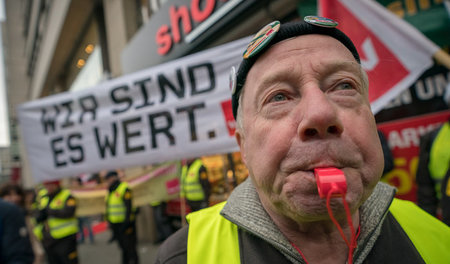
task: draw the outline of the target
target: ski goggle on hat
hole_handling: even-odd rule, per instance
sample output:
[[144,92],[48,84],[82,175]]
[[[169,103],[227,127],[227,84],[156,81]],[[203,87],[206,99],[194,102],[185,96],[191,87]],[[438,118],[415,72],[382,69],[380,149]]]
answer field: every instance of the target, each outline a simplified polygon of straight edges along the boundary
[[298,21],[282,24],[278,21],[271,22],[256,33],[248,45],[247,48],[243,54],[243,59],[237,71],[233,66],[230,73],[230,88],[232,91],[232,109],[234,118],[236,118],[240,95],[245,83],[247,75],[253,65],[260,55],[269,49],[273,45],[283,40],[299,36],[311,34],[316,34],[327,35],[336,39],[342,43],[352,54],[356,61],[360,64],[360,57],[352,41],[343,32],[335,27],[339,24],[335,21],[327,18],[315,16],[306,16],[303,21]]

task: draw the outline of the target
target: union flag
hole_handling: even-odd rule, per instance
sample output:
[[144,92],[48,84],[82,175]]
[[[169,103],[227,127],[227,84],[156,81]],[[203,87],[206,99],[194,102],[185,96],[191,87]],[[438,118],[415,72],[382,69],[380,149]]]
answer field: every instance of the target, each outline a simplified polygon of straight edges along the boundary
[[433,55],[441,49],[429,40],[419,31],[407,22],[392,13],[376,1],[370,0],[318,0],[319,15],[336,20],[339,24],[338,28],[349,36],[354,43],[361,57],[362,65],[369,77],[369,98],[374,115],[378,112],[391,100],[417,80],[424,71],[433,65]]

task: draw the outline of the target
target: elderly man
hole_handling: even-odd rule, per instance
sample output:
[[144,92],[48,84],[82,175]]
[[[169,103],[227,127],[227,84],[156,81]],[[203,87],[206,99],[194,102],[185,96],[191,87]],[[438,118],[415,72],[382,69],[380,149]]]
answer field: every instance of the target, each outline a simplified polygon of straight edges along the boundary
[[350,39],[337,29],[334,21],[316,17],[307,17],[304,22],[282,24],[274,21],[257,33],[249,45],[233,82],[233,113],[237,121],[236,137],[245,163],[251,176],[233,191],[227,202],[188,215],[189,226],[177,232],[161,246],[157,263],[345,263],[446,263],[450,258],[450,230],[436,219],[423,212],[411,203],[394,199],[395,189],[379,182],[383,169],[383,156],[368,98],[368,80],[360,64],[360,58]]

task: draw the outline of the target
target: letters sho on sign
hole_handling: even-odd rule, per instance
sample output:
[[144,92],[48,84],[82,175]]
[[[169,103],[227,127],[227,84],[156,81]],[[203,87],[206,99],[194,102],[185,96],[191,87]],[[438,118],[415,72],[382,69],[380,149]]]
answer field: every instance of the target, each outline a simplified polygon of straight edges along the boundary
[[100,84],[90,89],[74,92],[66,92],[26,103],[18,107],[19,120],[33,176],[38,181],[74,176],[82,173],[97,172],[101,170],[152,164],[203,155],[232,152],[238,150],[228,116],[231,110],[228,106],[231,94],[228,83],[230,67],[239,65],[242,51],[248,42],[248,37],[237,41],[106,82]]

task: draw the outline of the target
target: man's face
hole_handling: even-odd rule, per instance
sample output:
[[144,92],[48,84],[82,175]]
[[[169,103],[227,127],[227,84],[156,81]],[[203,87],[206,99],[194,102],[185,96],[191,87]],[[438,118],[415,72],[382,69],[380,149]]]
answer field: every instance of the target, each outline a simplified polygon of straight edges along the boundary
[[[273,46],[258,59],[248,74],[242,100],[243,130],[237,132],[236,136],[245,162],[264,206],[270,213],[300,221],[314,221],[328,218],[325,199],[319,198],[313,169],[320,167],[335,167],[343,170],[346,176],[348,189],[346,199],[353,211],[357,209],[362,202],[366,200],[381,176],[383,165],[383,156],[374,119],[367,97],[367,92],[363,87],[362,74],[359,66],[348,49],[338,41],[328,36],[318,35],[306,35],[281,42]],[[332,206],[337,206],[342,209],[341,199],[332,199]]]
[[7,201],[15,204],[19,206],[21,205],[22,199],[22,198],[16,191],[12,190],[2,198]]
[[116,176],[112,176],[106,179],[106,181],[107,185],[110,186],[119,178]]
[[54,183],[44,183],[44,187],[46,188],[48,193],[51,194],[55,193],[59,188],[59,185]]

